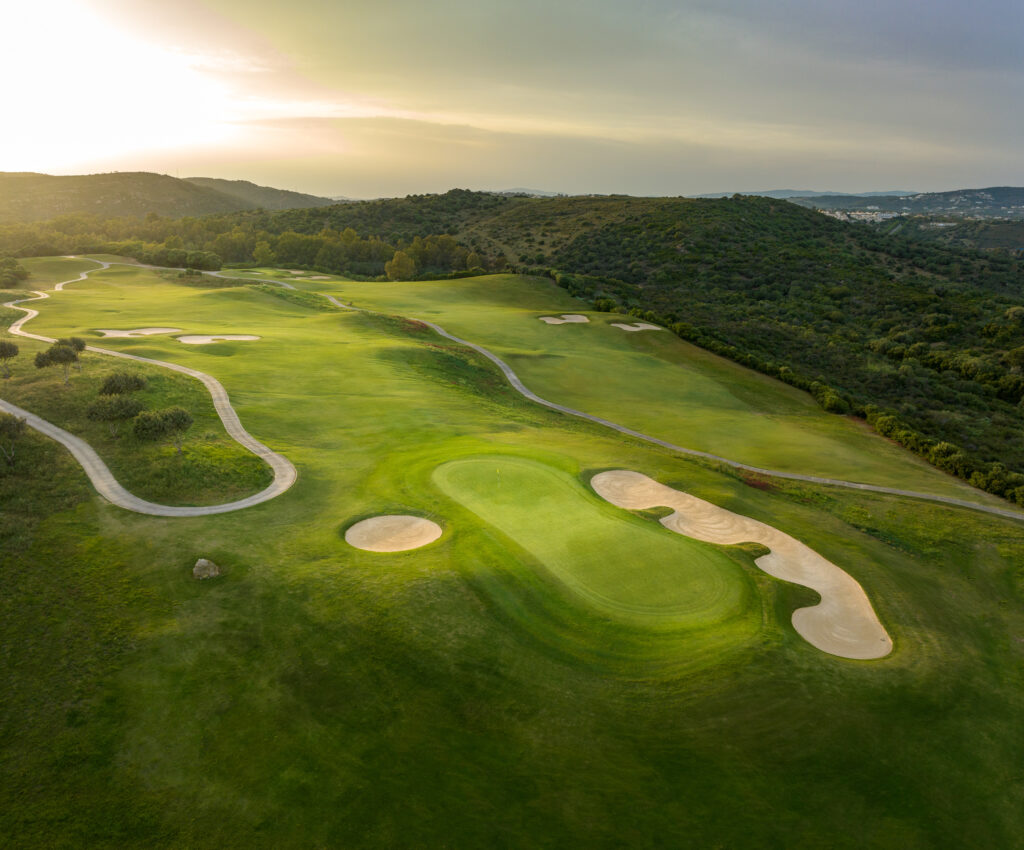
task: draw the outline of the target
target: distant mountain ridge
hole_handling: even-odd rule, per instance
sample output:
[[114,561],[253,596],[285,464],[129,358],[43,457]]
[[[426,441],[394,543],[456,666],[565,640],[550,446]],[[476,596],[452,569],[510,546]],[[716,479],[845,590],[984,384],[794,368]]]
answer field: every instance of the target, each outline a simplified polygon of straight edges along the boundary
[[833,194],[793,197],[789,200],[802,206],[824,210],[848,211],[874,209],[879,211],[912,214],[940,214],[1014,218],[1024,218],[1024,187],[1004,187],[973,189],[961,189],[941,192],[923,193],[911,193],[895,196],[857,195],[843,195]]
[[854,194],[830,191],[779,189],[771,190],[708,193],[689,196],[688,197],[711,199],[730,197],[735,194],[761,196],[776,199],[808,198],[813,197],[830,197],[834,198],[855,197],[860,198],[909,195],[914,193],[903,190],[894,190],[867,192]]
[[122,217],[142,217],[150,213],[174,218],[261,209],[276,210],[325,206],[335,202],[329,199],[256,185],[248,182],[201,178],[182,179],[149,172],[117,172],[87,175],[56,176],[31,172],[0,172],[0,222],[28,222],[49,219],[61,215],[87,213],[105,218]]

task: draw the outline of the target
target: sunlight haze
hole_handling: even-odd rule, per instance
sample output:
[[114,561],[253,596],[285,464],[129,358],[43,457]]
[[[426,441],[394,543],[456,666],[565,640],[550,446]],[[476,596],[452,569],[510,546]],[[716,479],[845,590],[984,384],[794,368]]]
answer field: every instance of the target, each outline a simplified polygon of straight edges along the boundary
[[5,12],[11,31],[19,32],[0,58],[19,131],[0,138],[0,169],[59,173],[128,170],[238,178],[324,195],[364,197],[442,191],[454,186],[482,189],[522,186],[572,193],[680,194],[796,187],[848,191],[903,187],[925,190],[1021,182],[1020,152],[1023,19],[1020,5],[992,0],[976,4],[865,3],[757,2],[537,2],[349,3],[188,0],[172,4],[150,0],[45,0]]

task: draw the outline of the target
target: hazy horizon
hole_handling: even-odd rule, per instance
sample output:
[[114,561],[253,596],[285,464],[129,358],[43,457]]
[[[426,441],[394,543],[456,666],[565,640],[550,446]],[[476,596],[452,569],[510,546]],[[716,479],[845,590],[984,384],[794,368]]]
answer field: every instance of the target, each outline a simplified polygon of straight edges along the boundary
[[136,170],[237,179],[326,196],[383,197],[466,188],[496,190],[519,187],[571,194],[687,195],[791,188],[854,193],[908,186],[918,192],[1024,184],[1024,159],[1018,154],[1024,119],[1014,107],[1024,86],[1024,10],[1006,0],[987,0],[965,9],[954,3],[784,1],[767,8],[751,0],[628,3],[612,0],[509,4],[447,0],[437,4],[349,2],[343,5],[301,0],[283,7],[269,0],[183,0],[171,7],[156,0],[44,0],[7,12],[17,38],[0,57],[18,123],[0,139],[0,170],[71,174]]

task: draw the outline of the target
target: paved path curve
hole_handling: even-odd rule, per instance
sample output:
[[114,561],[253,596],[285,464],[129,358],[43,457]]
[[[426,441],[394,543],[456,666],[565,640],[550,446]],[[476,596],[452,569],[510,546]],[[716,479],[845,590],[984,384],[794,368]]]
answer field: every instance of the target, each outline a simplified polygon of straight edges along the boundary
[[736,469],[771,477],[907,497],[963,507],[1003,517],[1024,520],[1024,513],[1017,511],[979,504],[966,500],[882,486],[761,468],[732,460],[710,453],[679,446],[602,418],[544,399],[528,389],[507,363],[485,348],[452,335],[435,323],[419,319],[422,324],[426,325],[443,337],[475,350],[496,364],[503,373],[512,387],[529,400],[557,411],[593,422],[639,440],[661,446],[679,454],[711,460]]
[[[1012,509],[983,505],[962,499],[870,484],[762,468],[746,464],[706,452],[679,446],[608,420],[544,399],[526,387],[511,367],[488,349],[449,333],[438,324],[422,319],[415,319],[441,336],[478,352],[497,366],[515,390],[529,400],[562,413],[586,420],[639,440],[657,445],[679,454],[711,460],[732,468],[765,476],[916,499],[965,508],[1010,519],[1024,520],[1024,513]],[[244,431],[221,385],[212,377],[179,365],[89,346],[87,350],[155,364],[191,375],[207,385],[228,432],[244,446],[265,459],[274,469],[276,479],[270,487],[253,497],[224,505],[195,508],[179,508],[155,505],[136,498],[114,483],[132,502],[131,506],[106,496],[114,503],[144,513],[155,513],[135,505],[161,509],[161,516],[193,516],[237,510],[272,498],[288,489],[295,480],[296,473],[290,462],[261,444]],[[54,340],[22,331],[21,326],[39,312],[19,306],[27,315],[11,326],[11,332],[50,342]],[[341,309],[370,313],[374,311],[341,302],[332,295],[319,294]],[[106,269],[113,264],[138,266],[165,271],[163,267],[92,260]],[[275,283],[289,289],[297,289],[288,281],[263,278],[253,280]],[[67,283],[83,280],[95,269],[81,273],[79,277],[56,285],[58,292]],[[0,406],[13,412],[21,410],[0,400]],[[50,429],[73,439],[72,435],[46,423]],[[221,272],[205,272],[212,277],[231,278]],[[86,447],[109,476],[109,472],[92,450]],[[214,387],[223,395],[223,411]],[[36,430],[42,430],[29,420],[24,412],[19,412]],[[87,473],[99,491],[100,487],[86,466]],[[36,292],[37,297],[26,301],[49,297],[45,293]],[[72,449],[67,441],[51,434]],[[279,477],[283,485],[277,490]],[[6,306],[15,306],[16,302],[9,302]],[[229,419],[238,433],[232,430]]]
[[[642,441],[657,445],[679,454],[711,460],[733,468],[765,476],[931,501],[970,509],[1010,519],[1024,520],[1024,513],[1010,509],[983,505],[962,499],[870,484],[761,468],[705,452],[680,446],[599,417],[544,399],[526,387],[512,368],[495,354],[482,346],[460,338],[448,332],[438,324],[422,319],[411,319],[428,327],[440,336],[478,352],[496,365],[514,389],[529,400],[559,412],[589,421]],[[323,295],[340,308],[371,313],[374,311],[344,303],[329,295]]]
[[[182,373],[201,381],[210,393],[215,408],[228,434],[237,442],[269,464],[274,476],[272,483],[262,491],[244,499],[217,505],[187,507],[163,505],[146,501],[133,495],[117,482],[110,470],[93,449],[83,440],[29,412],[0,399],[0,409],[25,419],[29,426],[63,444],[82,466],[97,492],[113,504],[134,512],[157,516],[178,517],[203,516],[237,511],[272,499],[288,490],[297,479],[297,471],[290,461],[254,438],[244,429],[224,387],[212,376],[182,365],[87,345],[87,351],[159,366]],[[35,291],[35,297],[8,302],[4,305],[24,311],[26,315],[9,326],[12,334],[52,343],[54,339],[23,330],[22,326],[39,314],[37,310],[16,306],[20,303],[48,298],[45,292]],[[109,268],[112,263],[95,260],[100,267],[82,273],[76,278],[56,284],[53,290],[61,292],[66,284],[84,280],[92,272]]]

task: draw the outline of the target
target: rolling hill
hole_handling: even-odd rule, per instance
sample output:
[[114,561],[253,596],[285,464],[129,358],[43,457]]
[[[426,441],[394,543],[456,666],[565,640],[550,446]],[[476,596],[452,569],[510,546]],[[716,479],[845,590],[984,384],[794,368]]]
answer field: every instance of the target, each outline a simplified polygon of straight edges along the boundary
[[104,222],[80,217],[64,223],[0,227],[0,251],[24,256],[85,252],[128,254],[159,265],[183,265],[192,251],[210,252],[226,263],[258,263],[373,278],[383,276],[398,250],[407,254],[401,277],[465,275],[471,267],[546,275],[599,309],[624,311],[664,325],[683,338],[811,393],[827,411],[854,414],[937,466],[995,494],[1024,504],[1024,263],[1007,254],[982,254],[959,246],[925,242],[838,221],[784,200],[745,196],[724,199],[638,198],[623,196],[535,198],[453,190],[448,193],[279,211],[251,210],[226,213],[182,224],[172,219]]
[[87,213],[104,218],[124,217],[139,218],[151,213],[172,218],[234,212],[259,208],[278,209],[329,204],[329,199],[265,187],[246,182],[199,178],[186,180],[148,172],[118,172],[88,175],[57,176],[28,172],[0,172],[0,222],[27,222],[44,220],[63,215]]
[[330,198],[315,196],[293,191],[260,186],[249,181],[199,177],[191,177],[184,180],[194,185],[213,190],[238,199],[254,208],[261,208],[269,210],[277,210],[320,207],[335,204],[336,200]]

